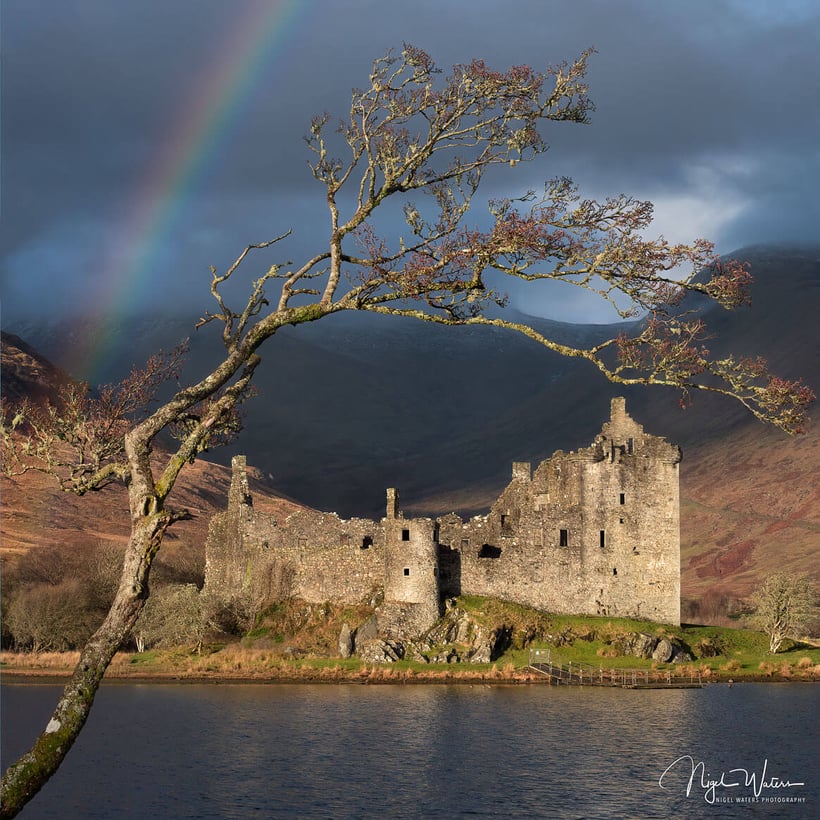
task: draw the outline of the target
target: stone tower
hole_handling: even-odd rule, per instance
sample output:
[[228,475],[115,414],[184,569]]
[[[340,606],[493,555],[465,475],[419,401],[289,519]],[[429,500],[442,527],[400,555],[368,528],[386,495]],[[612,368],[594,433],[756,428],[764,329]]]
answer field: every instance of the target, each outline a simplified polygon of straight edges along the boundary
[[488,513],[463,523],[458,519],[441,521],[440,542],[459,554],[460,591],[517,601],[551,612],[639,617],[666,623],[680,623],[680,589],[679,448],[649,434],[627,414],[624,398],[615,398],[611,405],[611,416],[591,445],[570,453],[559,451],[532,470],[526,462],[513,463],[512,480]]
[[438,553],[438,525],[432,519],[426,518],[405,519],[398,508],[398,492],[390,488],[387,492],[387,517],[383,520],[385,551],[384,602],[379,616],[380,628],[389,633],[391,623],[399,618],[406,632],[421,632],[430,627],[440,617],[440,603]]

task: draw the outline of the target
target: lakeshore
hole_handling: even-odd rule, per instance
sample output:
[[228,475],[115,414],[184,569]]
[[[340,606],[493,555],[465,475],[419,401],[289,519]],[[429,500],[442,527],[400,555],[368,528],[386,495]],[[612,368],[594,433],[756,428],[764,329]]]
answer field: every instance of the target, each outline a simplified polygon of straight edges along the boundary
[[[340,659],[315,658],[285,661],[273,658],[266,653],[244,650],[214,662],[217,653],[197,655],[189,652],[147,653],[117,653],[105,675],[106,683],[287,684],[378,684],[555,685],[549,678],[526,665],[516,665],[510,662],[472,666],[465,664],[432,664],[425,666],[406,663],[375,665]],[[672,686],[685,683],[695,677],[704,684],[736,685],[742,683],[810,683],[820,681],[820,665],[798,662],[782,662],[762,670],[714,669],[705,664],[689,665],[667,670],[633,666],[627,668],[641,675],[670,675]],[[11,683],[61,683],[69,678],[78,659],[78,653],[22,653],[2,652],[0,656],[0,678]]]

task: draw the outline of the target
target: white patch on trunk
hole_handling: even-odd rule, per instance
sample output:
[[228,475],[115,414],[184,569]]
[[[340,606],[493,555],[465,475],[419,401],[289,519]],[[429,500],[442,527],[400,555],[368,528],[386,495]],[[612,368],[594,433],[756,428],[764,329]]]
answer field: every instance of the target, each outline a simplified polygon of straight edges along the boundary
[[49,722],[45,730],[45,734],[55,733],[60,729],[61,725],[60,721],[52,718]]

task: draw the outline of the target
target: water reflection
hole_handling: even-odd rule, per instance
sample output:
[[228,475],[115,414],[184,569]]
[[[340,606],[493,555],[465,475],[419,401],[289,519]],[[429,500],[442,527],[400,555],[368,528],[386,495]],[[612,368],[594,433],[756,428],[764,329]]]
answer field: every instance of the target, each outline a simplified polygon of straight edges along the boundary
[[[706,806],[700,794],[686,798],[682,772],[669,779],[667,791],[657,785],[661,773],[675,758],[688,753],[715,771],[769,761],[771,771],[808,783],[800,792],[810,801],[783,812],[783,806],[743,806],[744,817],[813,817],[819,788],[811,781],[819,751],[815,735],[805,730],[817,704],[816,687],[764,685],[711,686],[703,690],[635,691],[540,687],[474,686],[116,685],[103,686],[88,725],[60,772],[21,816],[76,818],[414,817],[582,817],[586,818],[739,817],[739,806]],[[3,760],[18,754],[45,720],[58,691],[52,687],[3,685]]]

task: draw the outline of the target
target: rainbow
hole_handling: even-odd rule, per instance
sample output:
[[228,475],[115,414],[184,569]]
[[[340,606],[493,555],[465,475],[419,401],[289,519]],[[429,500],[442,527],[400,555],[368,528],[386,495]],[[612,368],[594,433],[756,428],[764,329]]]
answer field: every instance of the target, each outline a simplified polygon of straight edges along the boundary
[[231,16],[232,28],[210,55],[217,55],[198,76],[196,87],[180,107],[178,116],[171,124],[139,186],[130,195],[125,215],[110,233],[94,275],[96,315],[100,317],[89,323],[72,351],[69,372],[94,384],[111,358],[112,337],[123,314],[141,306],[157,280],[158,262],[167,250],[193,191],[226,153],[263,81],[271,75],[273,66],[286,50],[301,22],[307,19],[311,4],[308,0],[260,0],[238,6]]

